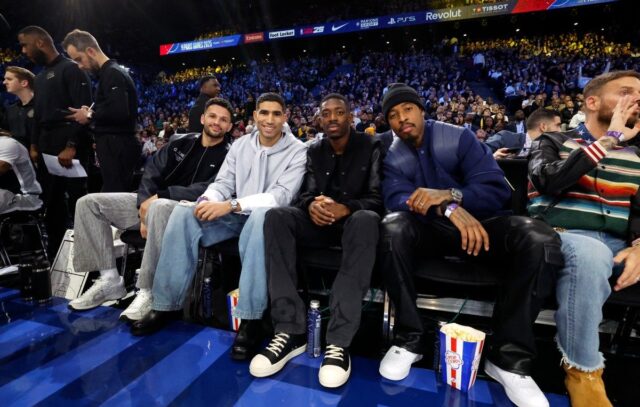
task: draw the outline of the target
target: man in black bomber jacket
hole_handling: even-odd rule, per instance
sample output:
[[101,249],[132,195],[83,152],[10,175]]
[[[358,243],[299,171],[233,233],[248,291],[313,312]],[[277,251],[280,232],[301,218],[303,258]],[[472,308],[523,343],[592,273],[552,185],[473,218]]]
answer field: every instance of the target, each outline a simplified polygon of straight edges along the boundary
[[288,360],[304,351],[306,342],[306,306],[298,294],[295,253],[298,246],[319,247],[342,246],[342,260],[340,268],[332,286],[329,306],[331,315],[328,323],[326,337],[327,347],[319,373],[319,381],[322,386],[332,388],[341,386],[348,380],[351,369],[348,349],[359,326],[362,300],[368,289],[375,259],[380,217],[384,209],[380,189],[380,174],[381,158],[380,143],[373,138],[350,128],[352,117],[347,100],[340,94],[328,94],[321,103],[320,116],[325,138],[311,145],[307,154],[306,172],[299,198],[294,206],[270,209],[266,214],[264,226],[265,256],[271,311],[275,334],[270,344],[251,361],[250,372],[257,377],[270,376],[280,370]]
[[89,194],[78,201],[75,216],[74,236],[75,246],[73,264],[76,272],[100,271],[101,276],[82,296],[70,302],[69,307],[75,310],[85,310],[97,307],[106,301],[122,298],[126,293],[122,278],[117,274],[111,226],[121,229],[139,229],[146,242],[140,271],[136,285],[139,289],[136,299],[121,315],[122,319],[133,321],[141,319],[150,311],[152,302],[151,290],[162,243],[162,237],[171,213],[180,200],[195,201],[214,180],[230,146],[223,137],[232,127],[232,108],[228,101],[216,97],[208,101],[201,119],[204,126],[202,135],[190,134],[172,141],[157,152],[147,164],[137,193],[107,193]]

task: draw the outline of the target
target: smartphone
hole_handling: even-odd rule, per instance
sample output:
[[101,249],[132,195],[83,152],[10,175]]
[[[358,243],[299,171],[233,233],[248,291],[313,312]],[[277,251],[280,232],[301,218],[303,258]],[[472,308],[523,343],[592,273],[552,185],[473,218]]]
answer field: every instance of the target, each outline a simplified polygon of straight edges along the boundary
[[505,151],[510,154],[519,154],[522,149],[523,148],[509,148]]

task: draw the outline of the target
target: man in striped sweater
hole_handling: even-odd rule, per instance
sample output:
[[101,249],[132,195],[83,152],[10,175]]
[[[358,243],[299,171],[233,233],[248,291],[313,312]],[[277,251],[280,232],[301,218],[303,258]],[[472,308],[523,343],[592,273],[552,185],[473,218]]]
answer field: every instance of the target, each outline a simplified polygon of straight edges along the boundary
[[605,359],[599,351],[598,326],[602,319],[602,307],[611,291],[608,279],[613,273],[617,279],[613,290],[620,290],[640,282],[640,194],[638,190],[640,182],[640,149],[626,144],[640,132],[640,73],[633,71],[619,71],[603,74],[591,80],[584,90],[586,121],[574,130],[563,133],[545,133],[533,143],[529,166],[529,174],[532,186],[529,196],[529,213],[534,217],[540,217],[560,232],[565,265],[558,276],[556,291],[558,306],[556,314],[557,342],[563,357],[562,362],[566,375],[565,382],[573,407],[590,406],[611,406],[601,379]]

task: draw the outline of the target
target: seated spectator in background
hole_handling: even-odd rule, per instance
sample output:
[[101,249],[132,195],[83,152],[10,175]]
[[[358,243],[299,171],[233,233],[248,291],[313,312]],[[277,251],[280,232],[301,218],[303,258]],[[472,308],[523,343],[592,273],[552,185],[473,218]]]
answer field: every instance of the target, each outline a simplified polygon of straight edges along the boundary
[[41,186],[36,179],[36,174],[30,159],[28,150],[19,142],[11,137],[9,133],[0,130],[0,177],[6,180],[13,174],[17,180],[19,185],[19,191],[12,191],[5,189],[6,185],[0,185],[0,215],[11,213],[17,211],[34,211],[40,209],[43,204],[39,196],[42,192]]
[[215,76],[211,75],[207,75],[200,78],[198,82],[199,94],[193,106],[189,111],[188,118],[188,131],[198,133],[202,132],[203,128],[200,119],[204,111],[205,104],[209,99],[217,97],[220,93],[221,87]]
[[485,372],[502,385],[511,401],[520,406],[549,406],[547,400],[530,375],[536,351],[533,326],[543,300],[549,293],[554,272],[562,263],[559,238],[553,229],[542,222],[519,216],[503,216],[506,205],[510,198],[510,189],[488,147],[477,142],[470,130],[424,119],[423,105],[415,90],[403,84],[393,84],[383,99],[383,110],[391,127],[397,136],[384,159],[383,191],[385,206],[391,212],[382,220],[379,244],[380,265],[387,290],[396,310],[395,338],[379,367],[380,374],[390,380],[402,380],[408,375],[412,364],[422,358],[425,332],[416,304],[416,292],[412,281],[417,256],[458,256],[467,261],[490,265],[504,271],[503,284],[494,309],[493,324],[494,333],[488,344]]
[[599,325],[602,320],[602,307],[612,291],[608,280],[613,273],[616,278],[614,290],[618,291],[640,282],[640,175],[637,170],[640,166],[640,151],[637,147],[620,145],[634,139],[640,130],[640,73],[633,71],[615,71],[593,78],[584,89],[586,122],[573,131],[544,133],[534,142],[529,165],[529,176],[533,188],[530,192],[529,214],[545,219],[548,224],[561,230],[562,248],[566,266],[559,272],[556,287],[558,309],[555,315],[557,330],[557,342],[562,355],[562,365],[566,373],[565,383],[573,407],[597,407],[610,406],[602,379],[604,359],[599,350]]
[[161,329],[169,322],[177,317],[176,311],[181,310],[195,274],[200,244],[208,246],[239,236],[239,248],[242,265],[239,287],[241,294],[234,314],[243,320],[232,349],[232,358],[240,360],[248,359],[256,337],[261,335],[253,330],[261,326],[244,321],[261,319],[266,305],[267,291],[263,231],[264,214],[269,208],[288,205],[296,195],[302,182],[306,157],[306,146],[293,135],[285,124],[287,119],[284,99],[276,93],[265,93],[258,98],[254,117],[258,128],[250,135],[240,138],[232,145],[216,179],[206,190],[194,205],[180,205],[175,208],[168,222],[153,285],[153,301],[152,310],[146,317],[132,325],[132,334],[137,335],[146,335]]
[[37,145],[37,134],[34,127],[35,122],[34,115],[34,93],[33,89],[35,76],[32,72],[24,68],[15,66],[8,66],[5,70],[3,84],[5,85],[7,92],[16,96],[18,100],[7,108],[3,121],[2,128],[8,130],[12,137],[19,142],[29,150],[32,145]]
[[306,341],[306,306],[298,294],[296,252],[298,247],[328,247],[340,245],[343,251],[342,263],[331,289],[330,314],[326,336],[327,345],[325,356],[319,371],[319,381],[322,386],[332,388],[341,386],[348,380],[351,369],[349,350],[352,340],[359,327],[362,300],[368,289],[375,260],[380,214],[384,211],[380,191],[380,172],[381,160],[380,143],[369,136],[359,133],[350,127],[351,115],[348,101],[340,94],[330,94],[324,97],[320,105],[321,123],[326,137],[311,146],[308,151],[305,177],[299,198],[293,206],[273,209],[266,214],[264,226],[267,270],[271,313],[275,334],[269,345],[251,360],[250,373],[257,377],[269,376],[279,372],[290,359],[304,352]]
[[538,109],[531,114],[527,120],[526,125],[527,130],[526,134],[519,133],[515,133],[505,130],[497,133],[487,139],[485,143],[493,152],[494,157],[498,159],[512,157],[524,157],[528,156],[531,148],[532,142],[545,132],[555,132],[560,131],[560,114],[555,111],[546,109]]
[[574,129],[578,127],[581,124],[585,122],[586,118],[584,110],[584,107],[581,107],[574,115],[571,119],[567,127],[568,130]]
[[180,200],[194,200],[203,193],[208,185],[216,177],[229,148],[223,137],[231,126],[231,105],[224,99],[215,98],[208,100],[202,118],[203,128],[202,134],[191,134],[170,143],[169,148],[162,148],[148,161],[137,193],[106,193],[90,194],[77,201],[74,230],[75,244],[74,268],[76,272],[100,271],[100,278],[82,295],[68,304],[73,310],[85,310],[97,307],[106,301],[118,299],[126,295],[123,279],[117,273],[111,226],[126,230],[139,229],[146,242],[138,279],[136,285],[140,289],[132,304],[121,314],[121,318],[130,321],[140,320],[150,312],[152,300],[151,290],[164,233],[170,214]]
[[561,120],[563,124],[569,125],[570,122],[573,117],[578,111],[579,110],[575,108],[575,106],[574,102],[570,99],[566,101],[565,106],[560,112],[561,116]]
[[523,110],[519,109],[514,113],[513,120],[510,120],[508,124],[505,129],[514,133],[525,133],[526,131],[525,119],[525,115]]

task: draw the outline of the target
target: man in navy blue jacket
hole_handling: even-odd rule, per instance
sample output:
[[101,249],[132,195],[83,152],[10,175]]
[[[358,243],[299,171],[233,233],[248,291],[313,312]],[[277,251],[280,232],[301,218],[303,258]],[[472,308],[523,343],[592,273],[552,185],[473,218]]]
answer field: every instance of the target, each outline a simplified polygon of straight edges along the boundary
[[379,366],[381,375],[390,380],[401,380],[408,375],[411,364],[422,357],[424,329],[418,312],[412,274],[417,256],[457,256],[468,261],[487,264],[505,271],[503,285],[494,308],[494,329],[485,366],[485,372],[502,384],[509,398],[518,406],[548,406],[547,399],[530,376],[532,360],[535,355],[535,342],[532,328],[544,296],[548,295],[553,273],[563,262],[560,239],[552,229],[542,222],[523,217],[507,216],[504,209],[510,197],[510,190],[489,148],[478,142],[470,130],[431,120],[424,120],[424,107],[416,91],[405,84],[392,84],[383,99],[383,113],[397,137],[391,145],[384,162],[383,194],[386,208],[393,212],[385,217],[381,225],[379,253],[386,286],[396,310],[395,340]]

